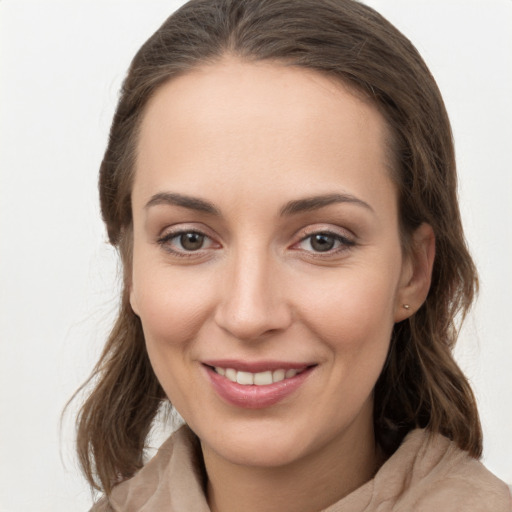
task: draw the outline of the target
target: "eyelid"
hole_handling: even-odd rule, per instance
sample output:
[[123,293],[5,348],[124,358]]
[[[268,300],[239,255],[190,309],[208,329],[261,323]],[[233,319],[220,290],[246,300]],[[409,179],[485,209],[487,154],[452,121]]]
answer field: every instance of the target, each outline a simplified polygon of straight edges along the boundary
[[[198,227],[197,224],[184,224],[180,223],[175,225],[164,228],[157,237],[155,242],[165,251],[170,254],[185,258],[204,257],[206,250],[222,248],[222,246],[210,232],[211,230],[207,229],[204,227]],[[193,251],[182,250],[171,247],[170,242],[175,238],[188,233],[195,233],[204,237],[210,241],[210,246]]]
[[[292,244],[291,248],[295,250],[300,250],[307,253],[315,257],[324,257],[324,258],[335,255],[350,249],[357,244],[356,236],[350,231],[345,228],[337,228],[332,226],[320,225],[309,226],[300,230],[297,234],[298,240]],[[309,238],[321,234],[331,236],[338,240],[342,246],[328,250],[324,252],[320,251],[308,250],[298,248],[299,245]]]
[[[206,252],[212,249],[217,249],[222,248],[222,244],[218,242],[218,238],[215,234],[211,234],[211,230],[202,224],[198,226],[196,223],[181,223],[165,227],[156,238],[155,243],[168,253],[175,256],[192,258],[204,257]],[[308,254],[313,257],[328,258],[348,250],[355,245],[357,241],[354,233],[347,229],[336,226],[321,224],[316,224],[305,227],[299,230],[294,237],[295,241],[289,246],[293,250],[300,251]],[[205,237],[209,242],[208,247],[202,247],[196,250],[189,250],[172,247],[170,243],[173,239],[187,233],[196,233]],[[323,251],[309,250],[299,247],[307,239],[320,234],[331,236],[336,239],[339,243],[337,247]]]
[[306,238],[313,235],[322,233],[329,234],[356,242],[356,236],[351,230],[330,224],[322,224],[320,223],[318,224],[309,225],[297,231],[295,238],[299,241],[301,241]]

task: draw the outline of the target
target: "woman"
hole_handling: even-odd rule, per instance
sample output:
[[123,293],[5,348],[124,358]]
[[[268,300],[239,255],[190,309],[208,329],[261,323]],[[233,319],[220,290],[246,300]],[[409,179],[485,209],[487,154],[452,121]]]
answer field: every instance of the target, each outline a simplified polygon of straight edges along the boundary
[[[456,177],[450,127],[440,94],[426,66],[408,40],[370,8],[350,0],[201,0],[188,3],[168,19],[136,55],[124,84],[100,174],[101,207],[111,243],[119,248],[124,268],[124,287],[119,317],[95,371],[96,385],[81,411],[78,423],[78,451],[88,480],[106,494],[93,510],[295,511],[424,510],[511,510],[507,487],[479,464],[482,438],[474,396],[450,352],[456,340],[455,315],[468,311],[476,285],[476,272],[465,245],[456,198]],[[167,441],[152,461],[142,468],[144,443],[159,408],[170,401],[187,423]]]

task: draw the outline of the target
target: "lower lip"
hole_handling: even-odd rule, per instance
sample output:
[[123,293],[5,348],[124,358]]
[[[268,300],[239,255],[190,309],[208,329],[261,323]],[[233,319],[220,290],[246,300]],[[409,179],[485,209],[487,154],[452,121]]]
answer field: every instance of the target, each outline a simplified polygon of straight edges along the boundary
[[297,390],[304,382],[310,374],[314,367],[308,367],[300,373],[295,376],[276,383],[262,386],[254,385],[242,385],[231,381],[225,377],[218,374],[210,367],[204,366],[215,391],[226,401],[230,404],[239,407],[249,409],[259,409],[271,406],[283,400]]

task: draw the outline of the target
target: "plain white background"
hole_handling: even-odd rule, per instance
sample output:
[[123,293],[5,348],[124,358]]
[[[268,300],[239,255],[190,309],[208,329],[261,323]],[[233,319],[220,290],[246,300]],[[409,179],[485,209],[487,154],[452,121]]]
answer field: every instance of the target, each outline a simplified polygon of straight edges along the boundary
[[[178,5],[181,1],[55,1],[1,0],[0,9],[0,373],[0,512],[64,512],[89,510],[91,499],[74,460],[72,417],[59,426],[60,414],[67,399],[86,377],[97,359],[117,306],[118,270],[115,254],[108,246],[99,217],[96,184],[97,174],[121,80],[135,51]],[[474,386],[480,407],[485,435],[485,464],[500,477],[512,484],[512,312],[510,296],[512,288],[512,57],[512,0],[368,0],[370,4],[387,17],[413,41],[428,63],[442,90],[453,125],[460,175],[460,197],[468,240],[481,273],[481,296],[462,334],[456,355]]]

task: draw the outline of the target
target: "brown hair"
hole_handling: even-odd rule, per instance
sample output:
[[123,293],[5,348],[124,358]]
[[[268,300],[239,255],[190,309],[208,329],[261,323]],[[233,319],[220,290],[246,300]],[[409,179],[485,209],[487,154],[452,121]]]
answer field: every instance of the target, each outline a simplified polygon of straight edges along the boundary
[[405,249],[409,235],[424,221],[433,227],[437,248],[431,287],[425,303],[412,318],[395,325],[388,358],[375,388],[374,422],[377,440],[389,455],[396,449],[407,432],[419,426],[446,435],[474,457],[481,456],[482,436],[474,395],[451,353],[458,333],[456,319],[464,317],[472,301],[477,285],[476,272],[464,240],[456,192],[457,186],[453,144],[449,120],[437,85],[414,46],[393,26],[372,9],[353,0],[192,0],[173,14],[140,49],[131,64],[114,117],[108,146],[101,164],[99,186],[102,212],[111,244],[119,248],[125,272],[119,316],[91,378],[94,388],[79,412],[77,450],[86,476],[92,485],[109,493],[115,484],[133,475],[143,464],[142,456],[147,436],[158,409],[167,399],[153,372],[146,351],[140,319],[132,312],[127,295],[131,268],[132,218],[130,199],[136,155],[138,129],[147,101],[163,83],[193,68],[214,62],[229,53],[247,61],[266,60],[316,70],[344,82],[367,97],[385,116],[393,138],[391,145],[395,163],[394,176],[399,194],[400,220]]

